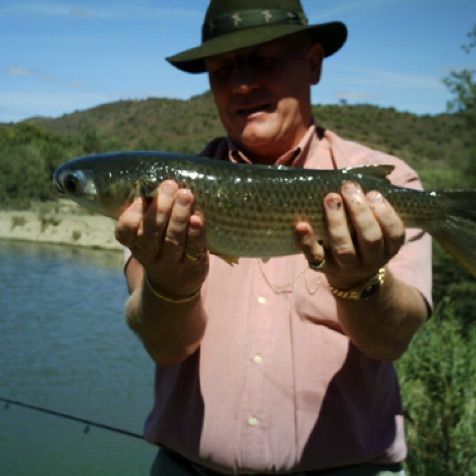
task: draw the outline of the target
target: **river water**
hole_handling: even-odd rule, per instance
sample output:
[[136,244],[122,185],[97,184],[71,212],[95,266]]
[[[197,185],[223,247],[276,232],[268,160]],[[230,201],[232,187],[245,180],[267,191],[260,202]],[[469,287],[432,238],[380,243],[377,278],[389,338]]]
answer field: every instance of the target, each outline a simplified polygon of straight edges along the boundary
[[[127,292],[121,266],[122,253],[0,241],[0,397],[19,401],[140,434],[152,401],[153,365],[139,341],[126,326],[122,315]],[[114,432],[86,425],[36,411],[0,402],[0,476],[109,475],[119,476],[147,475],[156,449],[142,440]]]

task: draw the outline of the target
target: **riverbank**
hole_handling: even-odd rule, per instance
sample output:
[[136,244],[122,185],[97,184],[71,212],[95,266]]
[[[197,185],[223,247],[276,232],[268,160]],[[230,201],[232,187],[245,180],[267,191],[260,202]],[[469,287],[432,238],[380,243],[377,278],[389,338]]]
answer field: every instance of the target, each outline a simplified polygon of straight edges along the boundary
[[121,250],[122,246],[114,239],[114,221],[109,218],[97,215],[84,214],[84,210],[72,203],[60,203],[27,211],[0,211],[0,239],[9,240],[28,241],[42,243],[48,243],[111,250]]

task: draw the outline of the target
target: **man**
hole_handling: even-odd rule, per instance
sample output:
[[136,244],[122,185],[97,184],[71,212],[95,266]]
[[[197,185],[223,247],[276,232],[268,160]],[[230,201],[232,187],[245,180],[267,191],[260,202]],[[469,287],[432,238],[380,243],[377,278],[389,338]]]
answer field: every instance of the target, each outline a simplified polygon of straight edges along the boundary
[[[151,474],[241,474],[372,475],[403,474],[401,464],[406,454],[398,382],[391,362],[404,352],[416,331],[428,317],[431,299],[431,263],[430,238],[416,230],[407,230],[391,206],[377,190],[365,194],[356,183],[347,182],[340,194],[330,193],[324,200],[327,233],[317,237],[308,222],[295,223],[295,233],[303,254],[269,260],[243,259],[234,268],[206,251],[206,218],[193,213],[193,194],[170,180],[160,185],[158,195],[148,207],[139,200],[124,213],[117,224],[116,237],[133,252],[125,268],[131,294],[126,310],[128,324],[140,337],[156,365],[155,404],[144,429],[148,440],[161,447]],[[390,180],[406,187],[421,187],[416,173],[398,159],[344,140],[314,124],[309,89],[320,81],[322,60],[336,52],[346,42],[346,27],[340,22],[308,26],[299,0],[212,0],[205,16],[202,45],[167,59],[176,67],[190,73],[207,72],[219,114],[229,137],[211,141],[203,154],[221,160],[333,170],[359,164],[395,164]]]

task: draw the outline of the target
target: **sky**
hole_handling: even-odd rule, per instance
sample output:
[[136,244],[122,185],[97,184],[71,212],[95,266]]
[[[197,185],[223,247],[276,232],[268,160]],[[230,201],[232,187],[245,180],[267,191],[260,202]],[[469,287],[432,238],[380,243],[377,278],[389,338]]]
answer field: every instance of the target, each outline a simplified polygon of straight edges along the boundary
[[[56,117],[110,102],[160,97],[187,99],[209,90],[207,76],[183,73],[167,63],[164,58],[200,44],[201,25],[208,0],[0,0],[0,122],[15,122],[36,116]],[[469,42],[467,35],[476,23],[476,0],[301,0],[311,24],[339,20],[345,22],[349,30],[349,37],[342,50],[325,61],[321,82],[312,89],[313,104],[364,103],[422,115],[443,113],[451,96],[441,80],[451,72],[462,68],[476,69],[476,48],[466,53],[461,46]]]

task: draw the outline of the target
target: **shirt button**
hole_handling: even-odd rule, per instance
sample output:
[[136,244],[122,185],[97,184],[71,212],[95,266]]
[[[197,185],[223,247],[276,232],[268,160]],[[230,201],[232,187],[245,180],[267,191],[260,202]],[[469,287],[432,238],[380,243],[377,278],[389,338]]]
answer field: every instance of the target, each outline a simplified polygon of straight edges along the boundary
[[253,362],[257,364],[261,364],[263,361],[263,359],[261,355],[258,354],[253,357]]
[[262,296],[260,296],[257,301],[258,301],[258,303],[262,305],[266,304],[266,298]]
[[251,426],[257,426],[258,424],[258,419],[255,417],[250,417],[248,420],[248,424]]

